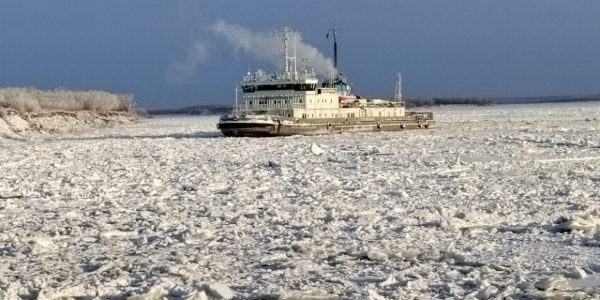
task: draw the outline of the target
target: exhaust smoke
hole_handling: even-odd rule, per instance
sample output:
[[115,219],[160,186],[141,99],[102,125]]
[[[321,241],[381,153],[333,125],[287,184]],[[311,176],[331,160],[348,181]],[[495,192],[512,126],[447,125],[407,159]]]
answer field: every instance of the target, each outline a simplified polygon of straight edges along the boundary
[[[282,69],[283,63],[283,44],[280,38],[276,36],[261,32],[253,32],[249,29],[239,25],[229,24],[221,20],[214,24],[211,28],[216,35],[225,39],[236,51],[240,51],[257,58],[267,60],[277,67]],[[305,64],[308,69],[313,69],[318,75],[327,76],[336,71],[332,59],[326,57],[321,53],[315,47],[303,42],[301,35],[291,35],[288,46],[288,55],[293,57],[295,46],[296,59],[298,68],[302,68]]]

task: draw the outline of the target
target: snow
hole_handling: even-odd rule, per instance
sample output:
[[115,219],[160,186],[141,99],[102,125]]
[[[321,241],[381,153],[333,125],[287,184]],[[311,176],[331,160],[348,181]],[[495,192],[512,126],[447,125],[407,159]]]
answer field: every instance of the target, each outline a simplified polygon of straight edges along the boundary
[[225,138],[216,130],[217,116],[165,116],[114,128],[32,136],[25,140],[0,140],[0,298],[72,298],[191,299],[394,299],[435,298],[476,299],[599,296],[600,216],[598,206],[600,178],[600,103],[572,103],[479,107],[465,106],[433,108],[439,129],[423,131],[345,134],[327,136],[266,138]]
[[231,291],[231,289],[225,285],[221,283],[213,283],[215,284],[211,284],[208,288],[211,294],[220,299],[231,299],[235,296],[233,291]]

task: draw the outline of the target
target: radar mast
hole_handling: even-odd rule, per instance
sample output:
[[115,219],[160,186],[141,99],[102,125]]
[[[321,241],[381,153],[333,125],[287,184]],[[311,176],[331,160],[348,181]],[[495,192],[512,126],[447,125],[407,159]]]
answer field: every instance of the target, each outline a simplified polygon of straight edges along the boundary
[[[296,63],[295,50],[294,52],[294,56],[289,58],[288,53],[288,41],[290,37],[288,36],[293,35],[299,35],[300,31],[286,27],[284,29],[271,32],[272,35],[275,35],[281,37],[283,41],[284,45],[284,71],[286,75],[289,75],[290,71],[288,60],[293,58],[294,64],[294,72],[296,72]],[[296,43],[294,43],[294,51],[295,49]]]

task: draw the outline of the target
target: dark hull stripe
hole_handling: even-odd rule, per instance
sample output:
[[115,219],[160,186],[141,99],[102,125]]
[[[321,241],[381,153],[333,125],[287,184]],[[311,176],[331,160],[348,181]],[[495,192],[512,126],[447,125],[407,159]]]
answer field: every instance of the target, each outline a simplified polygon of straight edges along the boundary
[[225,136],[236,137],[260,137],[281,136],[304,135],[320,135],[333,134],[345,132],[371,132],[394,131],[426,129],[432,129],[435,125],[435,121],[429,121],[427,128],[424,123],[419,127],[417,122],[404,123],[404,128],[398,123],[389,123],[381,124],[378,128],[377,124],[372,123],[368,124],[333,124],[329,126],[325,124],[303,125],[281,124],[269,125],[271,124],[241,123],[238,124],[232,123],[219,124],[218,128]]

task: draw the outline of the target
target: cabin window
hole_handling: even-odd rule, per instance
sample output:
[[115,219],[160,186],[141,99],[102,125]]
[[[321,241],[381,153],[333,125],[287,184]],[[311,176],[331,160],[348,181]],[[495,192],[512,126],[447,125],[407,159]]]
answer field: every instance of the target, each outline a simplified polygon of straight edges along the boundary
[[309,103],[312,103],[312,101],[311,99]]
[[314,114],[311,114],[311,117],[314,117]]
[[291,117],[291,114],[288,114],[288,117]]
[[330,99],[330,103],[332,103],[332,99]]
[[249,104],[252,105],[252,101],[249,101]]
[[319,117],[321,117],[321,114],[319,114]]

